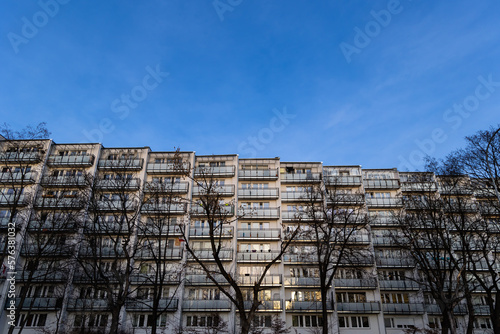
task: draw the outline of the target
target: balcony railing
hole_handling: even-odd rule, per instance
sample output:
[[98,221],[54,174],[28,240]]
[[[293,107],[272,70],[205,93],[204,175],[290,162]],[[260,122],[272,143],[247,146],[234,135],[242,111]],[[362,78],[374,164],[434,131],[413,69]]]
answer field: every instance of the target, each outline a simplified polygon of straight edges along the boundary
[[358,302],[360,303],[352,302],[337,302],[337,311],[340,313],[357,313],[361,314],[374,313],[378,313],[382,310],[379,302]]
[[172,261],[181,260],[183,255],[183,248],[171,248],[165,249],[163,246],[160,250],[157,246],[152,246],[152,248],[142,248],[136,255],[137,258],[146,259],[157,259],[161,260]]
[[227,312],[231,310],[231,302],[228,300],[223,299],[219,300],[182,300],[182,307],[183,311],[210,311],[221,312],[225,311]]
[[84,227],[84,233],[89,234],[129,234],[129,227],[126,221],[121,222],[115,221],[102,221],[95,223],[92,221],[88,221]]
[[182,236],[182,230],[181,226],[173,223],[169,224],[165,222],[158,222],[157,224],[153,224],[147,223],[143,225],[138,225],[138,235],[153,235],[166,237],[167,236]]
[[386,304],[382,304],[382,309],[385,315],[386,314],[423,314],[424,312],[424,306],[423,304],[411,303],[405,304],[407,303],[384,303]]
[[25,206],[29,204],[31,196],[26,194],[17,194],[13,193],[15,194],[0,194],[0,206],[11,206],[15,205],[20,206]]
[[109,246],[102,246],[92,247],[88,245],[83,244],[80,250],[79,257],[95,257],[100,258],[98,257],[109,258],[116,258],[114,257],[122,258],[126,256],[125,251],[120,244],[115,247]]
[[72,220],[61,219],[60,221],[56,220],[57,221],[46,220],[48,221],[31,220],[27,227],[29,231],[34,232],[44,232],[59,233],[76,232],[78,227],[76,222]]
[[[205,261],[214,261],[214,255],[211,249],[202,249],[200,250],[194,250],[194,253],[196,257],[200,260]],[[228,248],[222,248],[219,253],[218,255],[220,260],[223,261],[232,261],[233,259],[233,250]],[[188,253],[188,260],[194,260],[194,256],[190,253]]]
[[[289,300],[285,301],[285,307],[287,311],[306,312],[321,312],[323,308],[322,303],[321,301],[296,301]],[[327,301],[326,305],[327,307],[327,311],[333,312],[333,304],[331,301]]]
[[295,173],[297,174],[289,173],[283,173],[285,174],[281,174],[281,182],[284,183],[317,183],[321,181],[321,173]]
[[234,196],[235,192],[235,186],[233,185],[222,185],[218,186],[214,186],[210,187],[202,186],[194,186],[193,189],[193,196],[227,196]]
[[67,257],[72,255],[74,249],[74,245],[70,245],[66,244],[62,245],[58,244],[53,245],[45,244],[39,244],[41,245],[33,244],[24,244],[21,249],[21,255],[28,257]]
[[402,182],[401,185],[401,190],[404,192],[433,192],[437,190],[437,186],[435,182]]
[[[215,283],[205,274],[187,274],[185,278],[185,284],[188,285],[214,285]],[[212,274],[212,276],[216,281],[217,283],[225,285],[229,284],[227,280],[220,274]]]
[[365,179],[363,180],[364,188],[367,189],[398,189],[400,186],[399,179]]
[[270,262],[276,258],[280,253],[279,251],[271,251],[271,250],[267,252],[266,251],[260,252],[238,252],[237,255],[237,261],[240,263],[251,263]]
[[[21,310],[42,311],[53,311],[61,308],[62,304],[62,298],[52,297],[28,297],[23,300],[22,306],[21,303],[21,298],[15,298],[15,302],[16,308],[20,308]],[[10,306],[10,301],[5,304],[6,309],[9,304]]]
[[147,173],[150,174],[185,174],[189,173],[190,169],[190,163],[188,162],[185,162],[177,164],[171,163],[148,163],[147,166]]
[[141,212],[145,214],[149,214],[161,212],[165,214],[183,214],[187,213],[187,204],[185,203],[145,203],[141,209]]
[[144,189],[145,193],[166,194],[184,194],[188,192],[189,188],[189,182],[180,182],[172,183],[166,182],[162,183],[153,181],[154,182],[147,182]]
[[[426,304],[425,306],[424,304],[424,309],[428,314],[437,315],[441,315],[442,313],[441,309],[440,308],[437,304]],[[468,313],[467,310],[467,306],[465,305],[459,305],[454,307],[453,311],[455,315],[464,315]]]
[[[227,226],[222,228],[216,226],[213,230],[214,239],[219,237],[224,238],[232,238],[233,236],[233,227],[231,226]],[[201,228],[191,227],[189,230],[189,236],[192,238],[206,238],[210,237],[210,228]]]
[[52,155],[48,157],[47,163],[49,166],[60,167],[89,167],[94,164],[95,156],[93,155],[82,155],[60,156]]
[[37,177],[38,173],[33,171],[34,172],[4,172],[0,173],[0,184],[31,184],[35,182]]
[[330,175],[325,177],[324,176],[326,185],[331,186],[360,186],[362,182],[361,177],[362,176],[336,176]]
[[372,207],[387,208],[400,207],[403,205],[401,199],[399,198],[366,198],[366,200],[367,206]]
[[237,238],[240,240],[247,240],[256,239],[264,241],[265,240],[280,240],[281,236],[281,229],[240,229],[238,230],[237,231]]
[[98,168],[102,169],[121,170],[141,170],[143,166],[144,162],[144,159],[140,158],[136,158],[134,159],[129,159],[107,160],[99,160],[98,164]]
[[301,263],[317,263],[317,256],[314,254],[284,254],[283,257],[283,262],[286,263],[300,264]]
[[82,187],[87,185],[86,181],[84,176],[61,176],[57,177],[53,176],[44,176],[41,181],[41,185],[44,187]]
[[137,190],[140,188],[140,184],[141,180],[138,178],[126,178],[124,179],[116,179],[112,180],[106,179],[99,179],[96,183],[96,187],[105,190],[123,190],[128,191]]
[[267,208],[241,208],[238,210],[238,214],[241,218],[246,219],[279,219],[280,215],[280,208],[274,208],[271,207]]
[[349,279],[343,278],[345,279],[334,279],[334,284],[336,289],[376,289],[377,287],[377,283],[376,279],[371,278],[359,279]]
[[279,189],[277,188],[268,188],[264,189],[238,189],[238,198],[241,199],[275,199],[279,198]]
[[196,167],[194,172],[194,176],[197,177],[231,177],[235,175],[235,166],[209,166],[205,167]]
[[282,216],[282,220],[285,221],[308,221],[321,220],[325,217],[324,216],[323,212],[314,212],[314,218],[313,220],[312,213],[308,212],[300,211],[283,211],[281,212]]
[[277,180],[278,178],[278,169],[258,170],[243,170],[243,169],[238,171],[238,176],[239,180],[243,181],[262,180]]
[[137,201],[133,200],[109,199],[103,199],[105,200],[101,200],[97,201],[97,205],[96,209],[100,211],[133,211],[137,210],[138,205]]
[[69,299],[67,307],[69,311],[84,311],[88,312],[97,311],[109,311],[110,307],[107,299],[97,299],[75,298]]
[[[209,208],[208,210],[210,215],[215,216],[223,216],[221,217],[230,216],[234,216],[234,206],[230,204],[222,204],[224,205],[220,205],[218,210],[214,210],[213,208]],[[205,207],[198,205],[194,204],[191,208],[191,215],[193,216],[200,217],[205,216],[207,215],[207,211]]]
[[[125,304],[125,309],[129,312],[141,312],[147,311],[152,312],[154,301],[145,299],[137,299],[133,300],[127,300]],[[157,307],[157,311],[176,311],[178,308],[178,298],[163,298],[159,300]]]
[[130,283],[140,285],[157,285],[161,283],[165,285],[180,285],[180,280],[179,275],[175,274],[165,274],[159,273],[157,278],[155,273],[148,274],[144,273],[138,273],[140,274],[135,274],[130,277]]
[[395,237],[387,236],[376,236],[372,238],[374,247],[375,246],[381,246],[385,247],[398,246],[398,243],[396,242]]
[[2,162],[15,163],[13,162],[35,163],[41,161],[42,155],[38,152],[2,152],[4,153],[0,153],[0,161]]
[[312,193],[305,191],[283,191],[281,194],[281,199],[282,201],[291,202],[310,202],[312,201],[317,202],[322,201],[322,198],[318,194]]
[[[277,311],[283,311],[282,300],[266,300],[264,301],[260,301],[260,305],[258,306],[257,311],[261,312],[270,311],[276,312]],[[244,301],[244,306],[246,310],[250,310],[252,305],[252,301]]]
[[285,287],[320,287],[320,278],[318,277],[285,277],[284,279],[284,283]]
[[336,194],[332,196],[327,198],[327,204],[330,205],[353,205],[357,206],[366,204],[365,203],[365,199],[364,195],[360,194]]
[[409,290],[419,290],[419,285],[417,282],[408,280],[379,280],[380,289],[383,290],[398,290],[402,291]]
[[58,197],[44,197],[42,196],[37,198],[35,202],[35,207],[39,208],[48,209],[79,209],[83,208],[84,204],[84,200],[76,195],[74,196],[62,197],[56,198]]
[[414,267],[415,265],[413,259],[407,257],[405,258],[378,258],[376,259],[376,263],[378,267],[392,267],[396,268],[403,267]]
[[[281,275],[266,275],[262,281],[260,286],[281,286],[282,282],[281,277]],[[244,286],[254,286],[257,281],[261,278],[261,275],[250,275],[246,276],[239,276],[237,280],[238,280],[239,285]]]
[[60,271],[56,271],[55,267],[54,269],[50,270],[51,269],[45,270],[37,270],[33,272],[23,271],[25,272],[18,272],[16,275],[16,281],[21,282],[43,282],[47,283],[60,282],[66,282],[68,278],[67,273]]
[[[8,228],[10,223],[11,223],[11,217],[3,217],[5,218],[0,218],[0,229],[6,229]],[[16,229],[20,229],[23,222],[23,219],[20,217],[15,217],[13,218],[12,219],[12,224],[14,224]]]

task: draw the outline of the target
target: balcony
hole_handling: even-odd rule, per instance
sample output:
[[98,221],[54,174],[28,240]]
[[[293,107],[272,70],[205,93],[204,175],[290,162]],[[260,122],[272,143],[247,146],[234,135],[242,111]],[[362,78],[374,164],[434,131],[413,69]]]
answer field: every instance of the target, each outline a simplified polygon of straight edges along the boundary
[[221,300],[182,300],[182,311],[195,311],[204,312],[208,311],[219,312],[229,312],[231,309],[231,301],[223,299]]
[[0,218],[0,229],[6,229],[8,228],[10,223],[14,224],[14,225],[16,229],[20,229],[21,226],[19,226],[23,223],[23,219],[20,217],[13,217],[11,222],[11,217],[3,217],[5,218]]
[[285,287],[294,287],[313,288],[320,287],[320,278],[318,277],[285,277],[284,282]]
[[317,256],[314,254],[284,254],[282,259],[285,264],[312,264],[317,263]]
[[62,219],[54,221],[48,220],[45,221],[33,220],[30,221],[27,227],[28,231],[33,232],[40,232],[63,233],[74,233],[77,231],[78,227],[76,222],[72,220],[66,219]]
[[[223,226],[222,231],[220,227],[215,227],[213,230],[213,234],[215,239],[219,238],[232,238],[233,236],[233,227],[231,226],[226,226],[228,227],[224,227]],[[190,227],[189,232],[190,239],[199,238],[210,238],[210,228],[196,228]]]
[[305,191],[283,191],[281,195],[281,200],[284,202],[310,202],[312,201],[317,202],[321,202],[322,200],[321,196],[318,194]]
[[[285,301],[285,308],[287,312],[321,312],[323,308],[322,306],[322,302],[320,301],[294,301],[289,300]],[[333,305],[332,301],[327,301],[326,306],[327,304],[327,311],[329,312],[333,312]]]
[[130,284],[143,285],[157,285],[161,282],[165,285],[180,285],[180,280],[179,275],[175,274],[165,274],[163,275],[160,273],[157,278],[155,273],[149,274],[144,273],[135,274],[131,275],[130,280]]
[[173,224],[168,224],[164,220],[163,222],[159,222],[151,224],[149,223],[142,225],[138,225],[138,235],[156,235],[157,237],[161,236],[165,237],[170,236],[182,236],[182,229],[180,225],[175,224],[171,222]]
[[489,316],[490,314],[490,309],[488,305],[473,305],[474,312],[475,316]]
[[320,211],[314,212],[314,219],[311,212],[299,211],[283,211],[282,214],[282,220],[285,221],[301,221],[305,222],[312,221],[316,221],[323,220],[324,216],[323,212]]
[[361,176],[337,176],[332,175],[328,176],[325,176],[325,182],[327,186],[359,186],[363,183],[362,182]]
[[137,201],[133,200],[109,199],[103,199],[105,200],[101,200],[97,201],[97,205],[96,209],[99,211],[126,211],[128,212],[137,210],[138,205]]
[[266,241],[279,241],[281,238],[281,229],[238,229],[237,232],[237,239],[243,241],[243,240]]
[[378,267],[400,268],[410,268],[415,267],[415,264],[412,258],[405,257],[407,258],[378,258],[376,259],[376,263]]
[[[437,315],[441,315],[442,313],[441,309],[440,308],[437,304],[426,304],[425,306],[424,304],[424,309],[428,314]],[[464,315],[468,313],[466,305],[457,305],[453,310],[454,314],[457,315]]]
[[164,182],[163,183],[159,182],[153,182],[148,182],[145,184],[144,193],[163,194],[184,194],[188,193],[189,187],[189,182],[178,182],[174,183]]
[[84,205],[84,200],[76,195],[72,195],[65,197],[52,197],[42,196],[37,198],[34,204],[35,207],[41,209],[82,209]]
[[362,290],[371,289],[376,289],[377,287],[377,283],[376,279],[371,278],[367,278],[363,279],[334,279],[334,284],[336,289],[364,289]]
[[144,260],[151,259],[159,259],[167,261],[177,261],[182,259],[183,253],[183,248],[172,248],[164,249],[163,247],[159,250],[157,246],[152,246],[152,249],[144,248],[137,252],[136,257]]
[[134,191],[139,190],[141,181],[139,178],[126,178],[124,179],[113,179],[115,180],[107,179],[98,179],[96,183],[96,188],[103,190],[113,190]]
[[104,258],[123,258],[127,257],[125,251],[121,245],[116,245],[116,247],[110,246],[93,246],[83,244],[80,250],[79,256],[83,258],[93,257]]
[[181,174],[179,175],[189,174],[191,166],[189,162],[184,162],[180,163],[148,163],[146,169],[148,174]]
[[295,173],[297,174],[289,173],[283,173],[285,174],[281,174],[281,182],[284,183],[319,183],[321,180],[321,173]]
[[47,164],[53,167],[90,167],[94,164],[95,156],[93,155],[82,155],[60,156],[52,155],[48,157]]
[[[234,216],[234,206],[230,204],[222,204],[224,205],[220,205],[218,210],[214,210],[215,207],[209,207],[208,209],[211,216],[221,218],[227,217]],[[194,204],[191,208],[191,215],[195,217],[203,217],[207,216],[207,211],[205,207],[198,205]]]
[[126,221],[119,222],[117,221],[100,221],[96,223],[89,221],[85,224],[83,232],[87,234],[129,234],[129,227]]
[[129,159],[107,160],[99,160],[98,164],[98,168],[105,170],[123,170],[138,171],[142,169],[144,163],[144,159],[140,158],[134,159]]
[[[21,303],[21,298],[15,298],[16,308],[20,308],[21,310],[40,311],[54,311],[61,308],[62,304],[62,298],[52,297],[28,297],[23,300],[22,306]],[[8,301],[5,306],[5,309],[7,309],[7,306],[11,304]]]
[[[281,275],[275,275],[269,274],[265,276],[261,283],[262,288],[263,287],[278,287],[282,285]],[[254,286],[255,284],[261,277],[260,275],[249,275],[247,276],[239,276],[237,279],[239,285],[242,286]]]
[[211,167],[207,166],[208,167],[196,167],[194,172],[194,176],[199,178],[202,177],[233,177],[235,174],[235,166],[215,166]]
[[[260,304],[257,309],[258,312],[267,312],[265,311],[272,312],[283,311],[282,302],[282,300],[266,300],[264,301],[260,301]],[[246,301],[245,300],[244,305],[245,310],[250,310],[252,306],[252,301]]]
[[238,214],[240,217],[240,219],[279,219],[280,215],[280,208],[273,207],[263,208],[250,208],[246,207],[248,208],[241,208],[238,210]]
[[[211,286],[216,284],[205,274],[187,274],[185,279],[185,283],[186,285],[195,286],[204,286],[208,285]],[[229,284],[227,280],[220,274],[212,274],[212,276],[216,281],[218,283],[222,285],[227,285]]]
[[437,190],[437,186],[435,182],[402,182],[401,185],[401,190],[404,192],[434,192]]
[[402,206],[402,202],[400,198],[366,198],[366,202],[368,207],[373,208],[391,208],[400,207]]
[[373,266],[374,264],[374,260],[372,256],[367,254],[362,256],[360,253],[359,257],[348,258],[346,257],[342,258],[339,262],[339,266]]
[[400,246],[395,241],[393,237],[389,236],[376,236],[372,238],[374,247],[375,246],[388,247],[396,247]]
[[15,205],[23,207],[29,204],[31,196],[24,194],[1,194],[0,192],[0,206],[4,207],[7,206],[13,206]]
[[369,314],[378,313],[381,311],[380,302],[358,302],[360,303],[352,302],[337,302],[337,309],[338,313],[348,313]]
[[26,271],[22,272],[17,272],[16,277],[16,282],[28,282],[32,283],[45,282],[43,283],[67,282],[68,277],[66,272],[59,271],[55,268],[54,269],[40,270],[36,270],[33,272]]
[[[143,299],[137,299],[133,300],[127,300],[125,304],[125,308],[127,312],[152,312],[153,306],[154,305],[153,300]],[[178,298],[163,298],[159,300],[157,307],[157,311],[177,311],[178,307]]]
[[404,315],[409,314],[423,314],[424,312],[424,306],[423,304],[411,303],[408,304],[404,303],[385,303],[387,304],[382,304],[382,309],[385,315],[386,314],[400,314]]
[[440,194],[442,195],[459,196],[469,196],[473,194],[473,190],[464,186],[446,186],[440,185],[438,189]]
[[0,162],[9,163],[36,163],[40,162],[42,158],[42,154],[38,152],[2,152],[4,153],[0,153]]
[[418,282],[407,280],[379,280],[380,289],[382,290],[401,291],[409,291],[407,290],[416,291],[420,289]]
[[[202,261],[215,261],[214,256],[212,249],[202,249],[198,250],[194,250],[194,253],[197,258]],[[233,259],[233,250],[229,248],[221,248],[221,249],[218,255],[220,260],[223,261],[232,261]],[[188,260],[193,261],[195,260],[192,253],[188,252]]]
[[0,173],[0,184],[32,184],[36,182],[36,180],[38,173],[33,171],[34,172],[4,172]]
[[107,299],[97,299],[75,298],[69,299],[67,307],[68,311],[83,311],[87,312],[98,311],[109,311],[110,309]]
[[327,198],[327,204],[331,206],[337,206],[350,205],[357,206],[364,205],[365,203],[365,199],[364,195],[360,194],[336,194],[332,196]]
[[50,244],[39,244],[41,245],[33,244],[24,244],[21,249],[21,255],[25,257],[67,257],[73,254],[74,245],[68,245],[64,244],[62,245],[58,244],[54,245]]
[[193,189],[193,196],[215,196],[230,197],[234,196],[235,192],[235,186],[233,185],[222,185],[218,186],[194,186]]
[[470,203],[457,202],[453,203],[447,203],[445,209],[447,212],[460,213],[476,213],[478,210],[478,206],[474,203]]
[[[260,263],[264,262],[265,263],[270,262],[275,259],[281,253],[278,251],[273,251],[269,250],[268,252],[238,252],[237,255],[237,262],[240,263]],[[281,262],[280,258],[277,262]]]
[[278,199],[279,197],[279,189],[277,188],[267,188],[263,189],[238,189],[238,198],[241,199]]
[[146,214],[154,214],[161,213],[164,215],[170,214],[179,215],[183,215],[187,213],[187,204],[185,203],[145,203],[141,209],[141,213]]
[[238,173],[238,177],[240,181],[254,181],[260,180],[264,181],[269,180],[277,180],[278,178],[278,169],[270,169],[266,170],[239,170]]
[[[366,245],[370,244],[370,235],[366,234],[352,234],[348,236],[344,236],[348,239],[346,239],[346,243],[350,245]],[[331,240],[334,241],[336,240]]]
[[105,284],[118,283],[117,277],[114,273],[110,271],[104,272],[86,272],[81,269],[77,269],[74,274],[73,279],[73,284]]
[[397,189],[401,186],[400,185],[399,179],[365,179],[363,180],[364,188],[367,189]]
[[[481,215],[489,216],[494,215],[492,216],[496,216],[500,215],[500,209],[497,205],[497,207],[493,206],[493,203],[490,204],[492,205],[485,204],[487,205],[480,205],[479,208]],[[498,205],[498,203],[495,204]]]
[[53,176],[43,176],[40,184],[44,187],[83,187],[87,185],[87,183],[84,176],[61,176],[57,177]]

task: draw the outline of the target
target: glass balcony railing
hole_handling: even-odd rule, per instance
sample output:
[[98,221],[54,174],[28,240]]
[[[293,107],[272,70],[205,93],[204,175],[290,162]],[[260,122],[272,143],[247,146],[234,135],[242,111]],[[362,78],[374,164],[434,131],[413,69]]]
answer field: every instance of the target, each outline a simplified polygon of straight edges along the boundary
[[247,239],[268,240],[279,240],[281,237],[281,229],[239,229],[237,232],[237,238],[240,239]]
[[268,188],[264,189],[238,189],[238,198],[241,199],[275,199],[279,198],[279,189],[277,188]]
[[[261,286],[281,286],[282,282],[281,277],[281,275],[275,275],[269,274],[265,276],[264,277],[261,283]],[[239,284],[243,286],[254,286],[257,281],[261,279],[261,275],[242,275],[237,278]]]
[[[187,274],[185,278],[185,284],[188,285],[213,285],[215,284],[213,280],[209,278],[206,274]],[[229,284],[227,280],[220,274],[212,274],[212,277],[217,283],[225,285]]]
[[368,206],[373,208],[375,207],[384,208],[401,207],[403,204],[401,199],[399,198],[392,198],[388,197],[390,198],[366,198],[367,207]]
[[365,179],[363,180],[363,184],[365,189],[397,189],[400,187],[400,183],[399,179],[394,178],[396,179]]
[[[227,226],[222,228],[216,226],[213,230],[214,239],[215,238],[221,237],[224,238],[232,238],[233,236],[233,227],[231,226]],[[206,238],[210,237],[210,229],[208,228],[202,228],[190,227],[189,232],[189,236],[193,238]]]
[[337,311],[340,313],[356,313],[360,314],[373,313],[378,313],[382,310],[379,302],[337,302]]
[[89,167],[94,164],[95,156],[93,155],[80,155],[60,156],[52,155],[48,157],[47,163],[49,166],[60,167]]
[[334,282],[335,288],[340,289],[376,289],[377,287],[377,283],[376,279],[372,278],[356,279],[350,279],[345,278],[341,279],[334,279]]
[[280,208],[275,208],[270,207],[266,208],[241,208],[238,210],[238,214],[240,218],[247,219],[278,219],[280,216]]
[[182,174],[180,175],[189,174],[191,166],[189,162],[183,162],[178,164],[170,163],[147,163],[147,173],[150,174]]
[[284,183],[316,183],[321,181],[321,173],[298,173],[294,174],[290,173],[283,173],[285,174],[281,174],[281,182]]
[[1,194],[0,192],[0,206],[11,206],[15,205],[20,206],[25,206],[29,204],[31,196],[30,196],[26,194]]
[[84,176],[58,176],[60,177],[52,176],[44,176],[41,181],[41,185],[44,187],[82,187],[87,185],[87,183]]
[[[257,311],[282,311],[283,307],[282,306],[282,300],[265,300],[263,301],[259,301],[259,305],[257,309]],[[250,310],[252,306],[252,301],[244,301],[244,306],[246,310]]]
[[136,159],[129,159],[107,160],[99,160],[98,164],[98,168],[102,169],[121,170],[141,170],[143,166],[144,162],[144,159],[138,158],[134,158]]
[[[214,255],[212,250],[210,249],[203,249],[199,250],[194,250],[194,257],[192,253],[188,253],[188,260],[194,260],[196,255],[196,257],[200,260],[205,261],[214,261]],[[228,248],[222,248],[218,254],[219,259],[222,261],[232,261],[233,259],[233,250]]]
[[266,170],[265,169],[261,170],[239,170],[238,172],[238,176],[239,180],[243,181],[262,180],[277,180],[278,178],[278,169],[270,169]]
[[408,290],[419,290],[419,285],[417,282],[408,280],[379,280],[380,289],[383,290],[399,290],[403,291]]
[[208,210],[208,213],[212,216],[220,216],[221,218],[226,217],[233,216],[234,214],[234,206],[230,204],[223,204],[219,206],[219,209],[215,210],[217,208],[214,206],[215,209],[209,208],[208,209],[204,207],[199,205],[194,204],[191,208],[191,215],[196,216],[206,216]]
[[2,152],[4,153],[0,153],[0,161],[3,162],[16,163],[14,162],[35,163],[40,162],[42,158],[42,154],[38,152]]
[[1,172],[0,175],[0,184],[31,184],[35,182],[37,177],[38,173],[33,171],[34,172]]
[[146,193],[161,194],[180,194],[180,193],[184,194],[188,192],[189,188],[189,182],[178,182],[172,183],[166,182],[162,183],[152,181],[154,182],[146,182],[144,190]]
[[[136,299],[134,300],[127,300],[125,304],[125,309],[129,312],[141,312],[148,311],[152,312],[154,304],[154,300],[144,299]],[[178,308],[178,298],[163,298],[159,300],[157,307],[159,311],[176,311]]]
[[[60,309],[62,306],[62,298],[54,297],[28,297],[23,300],[21,306],[21,298],[15,298],[16,307],[22,310],[39,311],[48,311]],[[6,304],[9,305],[9,302]]]
[[255,263],[266,262],[270,262],[278,257],[280,253],[279,251],[275,251],[269,250],[270,251],[252,252],[238,252],[237,255],[237,261],[240,263],[249,263],[253,262]]
[[325,181],[326,185],[331,186],[360,186],[362,182],[361,177],[362,176],[340,176],[328,175],[330,176],[325,176]]
[[217,312],[227,311],[227,312],[231,310],[231,301],[223,299],[215,300],[202,300],[196,299],[198,300],[182,300],[182,311],[213,311]]
[[234,196],[235,192],[235,186],[233,185],[221,185],[219,186],[208,187],[206,186],[194,186],[193,189],[193,196],[218,196],[216,195],[223,196]]
[[385,315],[386,314],[423,314],[424,312],[424,305],[420,303],[385,303],[383,304],[382,305],[382,309]]
[[197,177],[231,177],[235,175],[235,166],[208,166],[204,167],[196,167],[194,171],[194,176]]
[[[320,312],[323,308],[323,306],[321,301],[296,301],[289,300],[285,301],[285,308],[287,311],[308,312],[314,311],[315,312]],[[333,311],[333,304],[331,301],[327,301],[326,305],[327,309],[327,311]]]
[[69,299],[67,307],[68,311],[84,311],[88,312],[97,311],[108,311],[110,308],[108,304],[108,300],[106,299],[74,298]]

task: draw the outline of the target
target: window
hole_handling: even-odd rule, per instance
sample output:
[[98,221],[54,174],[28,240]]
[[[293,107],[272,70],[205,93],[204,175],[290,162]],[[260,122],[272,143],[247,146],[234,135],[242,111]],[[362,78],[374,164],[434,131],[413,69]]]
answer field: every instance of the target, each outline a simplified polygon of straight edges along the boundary
[[322,316],[316,315],[293,315],[292,318],[292,326],[295,327],[322,327],[323,325]]
[[192,288],[188,290],[187,299],[190,300],[220,300],[220,290],[216,288],[208,288],[196,289]]
[[490,318],[482,317],[477,317],[474,321],[474,328],[479,329],[490,329],[492,328],[492,324]]
[[16,325],[19,326],[24,322],[25,322],[24,326],[27,327],[44,327],[46,323],[47,315],[48,314],[39,314],[35,313],[34,315],[33,313],[28,315],[26,314],[21,314],[20,318],[17,319],[21,320],[17,322]]
[[[153,326],[154,318],[152,314],[134,314],[132,320],[132,326],[135,327],[151,327]],[[162,326],[163,327],[167,325],[167,321],[168,319],[166,314],[162,314],[162,315],[157,317],[156,321],[156,325],[158,326]]]
[[108,315],[106,314],[92,314],[88,315],[79,314],[75,315],[73,326],[76,327],[106,327],[108,322]]
[[408,304],[409,302],[409,297],[407,293],[382,293],[381,296],[382,303],[403,303]]
[[338,293],[336,294],[337,300],[337,302],[352,302],[356,303],[361,302],[366,302],[366,293],[362,292],[357,293],[351,292],[341,292],[343,293]]
[[258,316],[258,315],[254,317],[253,323],[254,327],[271,327],[272,323],[272,316]]
[[218,315],[212,315],[204,316],[194,315],[192,316],[187,316],[186,319],[186,326],[189,327],[218,327],[221,319]]
[[414,320],[409,318],[384,318],[385,327],[388,328],[415,328],[414,324]]
[[369,321],[368,317],[360,316],[353,316],[349,317],[339,317],[339,327],[344,328],[369,328]]

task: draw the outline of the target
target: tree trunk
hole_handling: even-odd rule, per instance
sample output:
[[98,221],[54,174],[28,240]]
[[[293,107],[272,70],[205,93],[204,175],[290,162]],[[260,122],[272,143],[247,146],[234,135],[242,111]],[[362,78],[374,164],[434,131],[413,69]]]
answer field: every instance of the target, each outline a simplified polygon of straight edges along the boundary
[[490,307],[490,316],[493,328],[493,332],[496,334],[500,334],[500,291],[497,291],[495,294],[496,299],[495,297],[494,306],[492,310]]
[[327,303],[327,293],[326,288],[322,288],[321,291],[321,298],[322,312],[323,322],[322,333],[325,334],[329,334],[329,324],[328,320]]
[[241,334],[248,334],[250,330],[250,323],[245,316],[245,314],[240,314],[240,324]]
[[118,334],[119,326],[119,320],[121,308],[121,305],[115,305],[112,307],[111,314],[111,318],[112,316],[110,328],[109,334]]

